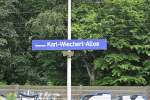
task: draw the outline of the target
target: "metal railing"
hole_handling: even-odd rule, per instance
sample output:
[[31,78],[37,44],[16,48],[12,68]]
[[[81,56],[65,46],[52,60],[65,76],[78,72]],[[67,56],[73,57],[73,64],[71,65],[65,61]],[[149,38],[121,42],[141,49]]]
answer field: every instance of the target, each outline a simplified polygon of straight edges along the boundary
[[[124,95],[143,95],[147,97],[147,100],[150,100],[150,88],[149,86],[143,87],[145,86],[72,86],[72,100],[80,100],[81,97],[88,94],[96,92],[106,93],[110,93],[112,96],[112,100],[114,100],[116,97]],[[33,93],[38,94],[38,100],[67,100],[67,87],[65,86],[23,86],[15,85],[12,85],[8,86],[0,86],[0,94],[4,94],[5,95],[8,93],[13,93],[17,94],[21,92],[27,92],[28,94],[29,95]]]

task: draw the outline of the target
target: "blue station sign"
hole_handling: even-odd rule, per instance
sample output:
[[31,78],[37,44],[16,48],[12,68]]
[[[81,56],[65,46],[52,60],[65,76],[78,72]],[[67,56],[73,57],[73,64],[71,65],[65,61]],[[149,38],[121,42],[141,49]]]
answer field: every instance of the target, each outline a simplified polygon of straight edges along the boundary
[[83,39],[79,40],[32,40],[32,50],[107,50],[107,40],[105,39]]

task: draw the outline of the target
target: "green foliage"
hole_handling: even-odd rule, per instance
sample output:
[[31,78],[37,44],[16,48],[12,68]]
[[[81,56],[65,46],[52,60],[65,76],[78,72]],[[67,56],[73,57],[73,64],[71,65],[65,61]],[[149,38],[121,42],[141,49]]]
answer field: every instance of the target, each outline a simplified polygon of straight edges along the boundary
[[[90,70],[95,69],[96,80],[95,80],[97,85],[148,85],[149,83],[148,75],[149,71],[148,66],[144,66],[144,61],[147,61],[149,58],[150,47],[150,43],[149,38],[150,40],[149,31],[149,16],[148,18],[147,14],[149,11],[149,3],[143,0],[107,0],[103,2],[105,3],[95,4],[85,4],[75,5],[75,6],[73,10],[73,25],[72,31],[75,37],[80,39],[85,38],[107,38],[109,42],[108,45],[108,51],[107,51],[102,54],[103,53],[98,53],[92,52],[95,57],[95,59],[91,59],[89,56],[89,60],[93,60],[94,66],[90,67],[92,69]],[[98,55],[102,55],[102,57],[96,56]],[[148,72],[145,76],[144,72]],[[85,55],[88,56],[88,54]]]
[[105,59],[107,63],[111,64],[120,62],[126,60],[131,61],[135,61],[139,62],[140,59],[138,55],[137,57],[137,55],[133,53],[134,54],[130,53],[132,54],[127,54],[119,53],[121,54],[117,53],[119,54],[114,53],[112,54],[110,54],[106,55],[104,59]]
[[0,85],[6,85],[6,83],[4,82],[0,82]]
[[32,24],[31,28],[32,32],[41,34],[43,36],[47,35],[45,36],[50,37],[54,35],[54,34],[59,35],[64,34],[63,32],[65,31],[64,20],[63,16],[64,17],[61,13],[59,13],[52,11],[45,11],[44,13],[40,13],[37,17],[36,19],[32,19],[28,22]]
[[103,70],[108,69],[107,65],[108,67],[108,63],[102,58],[98,58],[94,60],[94,64],[97,69]]
[[8,93],[6,96],[7,100],[18,100],[16,98],[16,94],[12,93]]
[[8,67],[10,61],[11,53],[10,46],[11,48],[10,43],[14,43],[16,41],[15,38],[17,35],[17,34],[13,26],[13,16],[10,17],[10,13],[12,12],[16,12],[16,9],[14,5],[12,4],[17,3],[17,0],[1,0],[0,3],[1,7],[0,5],[0,22],[1,20],[0,27],[0,73],[1,71],[0,76],[1,81],[3,78],[4,80],[5,73]]
[[[79,1],[72,1],[72,37],[76,39],[93,39],[106,38],[108,41],[108,51],[75,51],[75,55],[72,62],[72,85],[80,85],[78,84],[86,85],[94,85],[89,83],[95,83],[95,85],[150,85],[150,60],[149,62],[150,54],[150,2],[147,0],[101,0],[101,3],[79,3]],[[31,41],[34,39],[67,39],[67,0],[1,0],[0,3],[0,72],[0,80],[7,84],[21,84],[44,85],[66,85],[66,63],[65,57],[62,57],[61,51],[31,51]]]
[[136,85],[146,85],[147,84],[146,80],[142,77],[136,76],[121,76],[120,78],[114,81],[115,85],[121,85],[119,84],[124,85],[124,83],[126,83],[131,86]]

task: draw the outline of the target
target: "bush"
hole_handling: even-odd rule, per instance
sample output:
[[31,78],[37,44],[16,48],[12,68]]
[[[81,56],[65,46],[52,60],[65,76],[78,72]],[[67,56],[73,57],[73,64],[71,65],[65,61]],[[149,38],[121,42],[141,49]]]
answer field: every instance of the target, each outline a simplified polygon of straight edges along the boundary
[[16,98],[16,94],[14,93],[8,93],[6,96],[7,100],[18,100]]

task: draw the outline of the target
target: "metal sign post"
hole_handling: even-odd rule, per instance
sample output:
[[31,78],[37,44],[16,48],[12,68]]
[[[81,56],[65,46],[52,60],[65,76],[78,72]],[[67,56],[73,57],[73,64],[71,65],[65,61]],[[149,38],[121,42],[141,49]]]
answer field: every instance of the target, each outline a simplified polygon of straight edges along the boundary
[[[67,100],[71,100],[71,56],[68,55],[67,58]],[[68,0],[68,40],[71,40],[71,0]],[[72,52],[70,50],[67,52]]]

